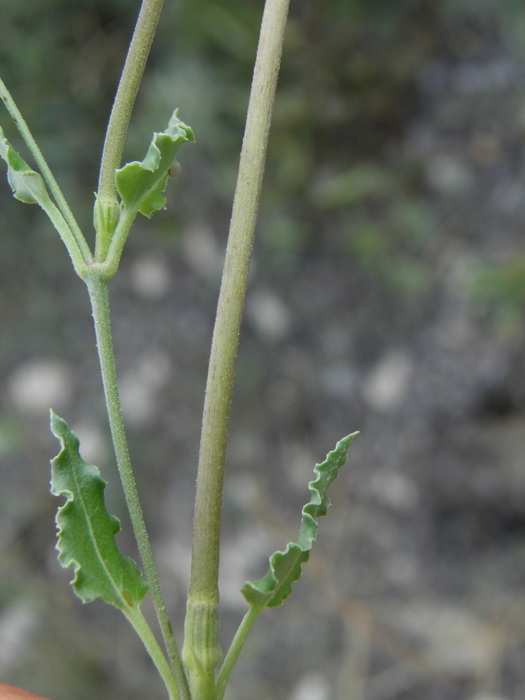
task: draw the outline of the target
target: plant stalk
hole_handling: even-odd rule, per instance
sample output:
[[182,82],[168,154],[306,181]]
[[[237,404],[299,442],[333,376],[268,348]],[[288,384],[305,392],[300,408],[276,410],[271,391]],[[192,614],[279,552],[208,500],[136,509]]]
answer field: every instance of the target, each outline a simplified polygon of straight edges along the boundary
[[164,0],[143,0],[141,8],[127,55],[108,124],[103,150],[97,196],[103,203],[117,202],[117,191],[115,181],[115,170],[120,167],[125,140],[132,111],[145,68],[163,5]]
[[[240,330],[264,170],[271,121],[289,4],[289,0],[266,0],[253,77],[224,267],[211,349],[202,424],[194,520],[192,565],[188,599],[183,656],[190,674],[190,680],[198,675],[192,671],[193,659],[203,666],[208,657],[218,659],[220,654],[188,647],[186,640],[207,635],[192,635],[191,628],[202,616],[200,609],[205,605],[212,611],[219,603],[218,583],[222,496],[225,459]],[[218,623],[215,630],[216,640],[207,640],[208,645],[220,649]],[[214,675],[215,668],[207,668],[205,675]],[[196,700],[202,698],[191,685]]]
[[142,512],[130,459],[119,394],[111,327],[108,287],[108,281],[94,263],[85,276],[92,307],[101,370],[111,432],[117,462],[125,496],[146,577],[149,584],[158,620],[170,659],[173,672],[180,694],[181,700],[191,700],[188,684],[180,656],[167,613]]

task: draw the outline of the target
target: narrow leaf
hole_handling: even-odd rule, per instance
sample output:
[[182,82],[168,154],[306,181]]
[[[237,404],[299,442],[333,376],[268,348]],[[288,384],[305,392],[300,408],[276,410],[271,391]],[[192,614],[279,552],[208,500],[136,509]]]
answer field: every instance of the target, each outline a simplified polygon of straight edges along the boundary
[[50,202],[50,198],[43,179],[41,175],[30,168],[30,167],[13,147],[4,135],[3,131],[0,127],[0,157],[4,159],[8,167],[8,181],[12,189],[15,198],[25,203],[34,204],[38,204],[46,208],[48,202]]
[[163,194],[166,186],[170,170],[180,147],[185,142],[194,140],[193,130],[179,119],[175,110],[165,132],[155,133],[143,162],[133,161],[116,171],[116,183],[124,209],[128,208],[132,211],[141,213],[149,218],[156,212],[164,208],[166,200]]
[[308,561],[311,549],[317,535],[319,517],[326,515],[330,502],[327,493],[328,488],[338,474],[340,468],[346,463],[348,450],[351,442],[358,433],[354,433],[339,441],[334,450],[329,453],[323,463],[315,466],[314,471],[317,478],[308,484],[312,499],[302,508],[302,521],[297,543],[289,543],[284,551],[277,551],[269,559],[269,571],[258,581],[245,583],[241,590],[250,606],[258,608],[280,606],[292,592],[292,585],[302,574],[302,565]]
[[58,530],[58,544],[59,560],[63,566],[73,568],[76,574],[72,584],[78,596],[86,603],[99,597],[127,613],[131,607],[138,607],[146,594],[148,587],[134,561],[119,552],[114,537],[120,529],[119,519],[107,513],[104,501],[105,482],[101,477],[98,468],[85,462],[79,452],[79,440],[64,420],[51,411],[51,429],[62,445],[62,450],[52,462],[51,492],[57,496],[66,496],[66,503],[59,508],[56,519]]

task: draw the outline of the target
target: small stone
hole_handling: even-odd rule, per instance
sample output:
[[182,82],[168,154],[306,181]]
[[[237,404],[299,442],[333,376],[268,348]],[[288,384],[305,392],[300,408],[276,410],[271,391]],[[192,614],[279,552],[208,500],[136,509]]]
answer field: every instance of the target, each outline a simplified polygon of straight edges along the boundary
[[74,387],[73,374],[70,367],[62,360],[40,358],[28,361],[16,367],[8,380],[8,393],[14,406],[22,413],[39,414],[52,408],[59,411],[70,405]]
[[196,224],[188,229],[184,235],[182,242],[182,251],[185,261],[195,274],[204,279],[214,279],[220,272],[223,258],[214,235],[213,230],[204,224]]
[[438,154],[429,160],[427,165],[426,172],[427,181],[434,189],[443,194],[449,195],[460,194],[464,193],[470,189],[473,183],[473,178],[472,173],[466,163],[454,156],[446,154]]
[[365,380],[362,389],[365,401],[375,410],[388,412],[399,406],[406,394],[411,373],[411,362],[407,356],[399,352],[392,352],[384,356],[378,363]]
[[135,261],[130,270],[130,278],[133,289],[137,296],[147,301],[160,301],[166,297],[170,290],[171,286],[171,272],[166,261],[159,257],[155,256],[142,256]]
[[262,290],[251,294],[247,302],[247,317],[262,337],[266,340],[272,342],[277,342],[284,339],[290,333],[291,323],[291,319],[289,311],[281,299],[271,292]]
[[316,673],[312,673],[304,676],[298,683],[292,692],[291,700],[328,700],[331,696],[331,690],[330,685],[325,676]]

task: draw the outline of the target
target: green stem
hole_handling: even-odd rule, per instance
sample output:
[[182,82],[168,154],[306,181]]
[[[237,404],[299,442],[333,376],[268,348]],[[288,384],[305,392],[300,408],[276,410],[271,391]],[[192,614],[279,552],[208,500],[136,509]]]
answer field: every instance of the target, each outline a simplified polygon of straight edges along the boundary
[[99,181],[98,197],[104,203],[117,201],[117,193],[115,181],[115,170],[120,167],[125,140],[134,103],[136,98],[157,26],[164,0],[143,0],[142,5],[128,52],[116,95],[108,124],[103,150]]
[[136,211],[124,208],[121,212],[118,222],[115,228],[105,254],[104,260],[109,276],[113,276],[117,272],[120,262],[121,257],[129,232],[137,214]]
[[165,684],[170,696],[170,700],[180,700],[180,696],[174,676],[171,671],[170,666],[149,625],[139,609],[130,609],[129,612],[125,612],[126,617],[137,633],[143,643]]
[[87,264],[93,261],[91,250],[57,182],[27,124],[4,82],[0,78],[0,96],[26,145],[33,157],[61,213],[68,225],[85,262]]
[[[194,522],[192,568],[189,588],[185,638],[191,637],[189,628],[195,616],[192,610],[207,604],[210,609],[218,605],[218,582],[222,495],[225,458],[239,337],[267,148],[273,106],[278,76],[288,10],[289,0],[266,0],[252,85],[233,207],[227,250],[213,336],[206,390],[201,437]],[[186,663],[200,653],[195,649],[189,649],[185,643],[183,654]],[[217,637],[215,644],[219,646],[217,625]]]
[[257,607],[251,607],[245,615],[236,633],[224,660],[217,678],[216,689],[216,696],[215,700],[222,700],[228,681],[248,635],[260,614],[266,605],[263,604]]
[[94,263],[86,274],[86,281],[92,306],[98,350],[107,408],[114,448],[126,500],[145,573],[152,595],[158,620],[170,659],[174,675],[179,689],[181,700],[191,700],[187,681],[179,652],[168,617],[139,500],[136,484],[131,464],[119,395],[112,337],[107,278],[103,272],[104,268]]

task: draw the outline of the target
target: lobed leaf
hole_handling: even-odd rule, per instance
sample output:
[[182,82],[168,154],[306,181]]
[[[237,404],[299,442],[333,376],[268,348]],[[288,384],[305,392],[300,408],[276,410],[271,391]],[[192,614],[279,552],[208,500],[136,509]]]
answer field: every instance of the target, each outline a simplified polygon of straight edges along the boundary
[[139,606],[148,590],[148,585],[141,577],[140,570],[132,559],[125,557],[119,552],[114,538],[120,527],[120,520],[108,514],[104,501],[104,492],[106,485],[97,467],[84,461],[79,452],[79,440],[64,420],[51,411],[51,431],[61,442],[62,450],[52,461],[51,491],[55,496],[66,496],[66,503],[58,509],[56,520],[58,531],[57,547],[60,562],[65,568],[74,568],[75,576],[72,585],[78,596],[86,603],[100,598],[127,613],[131,607]]
[[4,159],[8,167],[8,181],[12,189],[15,198],[25,203],[34,204],[38,204],[44,208],[51,201],[44,181],[41,175],[30,168],[30,167],[23,159],[6,138],[2,129],[0,127],[0,157]]
[[265,576],[257,581],[245,583],[241,591],[251,607],[279,607],[292,592],[292,585],[302,575],[302,565],[308,561],[312,546],[317,536],[318,518],[326,515],[330,502],[327,492],[330,485],[338,475],[339,470],[346,462],[350,443],[358,433],[356,432],[340,440],[333,451],[329,452],[325,461],[313,468],[317,478],[308,484],[312,499],[302,508],[302,521],[297,543],[289,543],[284,551],[277,551],[269,559],[270,566]]
[[172,116],[165,132],[159,132],[155,133],[144,160],[140,162],[136,161],[127,164],[116,171],[116,185],[122,201],[122,207],[136,213],[141,213],[149,218],[156,212],[164,208],[166,201],[164,194],[170,170],[180,147],[185,142],[195,140],[192,129],[181,121],[175,111]]

